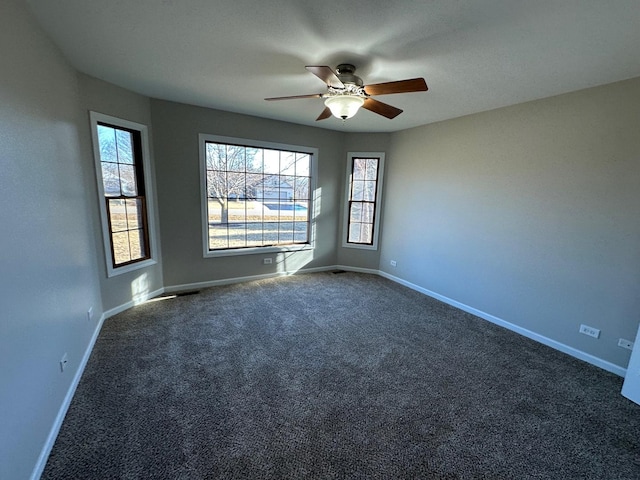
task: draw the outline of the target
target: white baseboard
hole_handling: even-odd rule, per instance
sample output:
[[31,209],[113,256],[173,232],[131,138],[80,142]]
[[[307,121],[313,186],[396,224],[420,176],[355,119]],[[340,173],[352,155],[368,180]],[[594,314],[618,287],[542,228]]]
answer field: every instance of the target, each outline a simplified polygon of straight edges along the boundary
[[325,267],[308,268],[292,271],[277,272],[265,274],[229,278],[217,280],[184,284],[173,285],[164,288],[165,293],[173,293],[183,291],[200,289],[209,287],[239,283],[264,279],[287,276],[303,273],[310,273],[334,270],[339,267],[333,266],[329,266]]
[[622,367],[585,352],[509,322],[449,298],[382,271],[378,271],[379,275],[400,284],[450,305],[519,334],[550,347],[622,377],[626,376],[626,369]]
[[359,273],[363,273],[380,275],[380,271],[376,269],[364,268],[360,267],[356,267],[341,265],[337,265],[331,269],[349,271]]
[[82,357],[68,390],[64,398],[45,443],[37,461],[31,476],[31,480],[38,480],[44,471],[45,466],[65,417],[79,383],[87,364],[106,317],[103,313],[100,318],[96,327]]

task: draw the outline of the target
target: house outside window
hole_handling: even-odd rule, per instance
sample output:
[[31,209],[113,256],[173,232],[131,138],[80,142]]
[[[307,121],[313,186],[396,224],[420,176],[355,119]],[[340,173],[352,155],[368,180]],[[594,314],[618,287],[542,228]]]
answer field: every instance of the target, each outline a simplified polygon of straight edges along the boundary
[[293,146],[211,135],[200,134],[200,151],[204,257],[214,256],[299,250],[313,248],[312,226],[313,222],[312,196],[314,189],[317,148]]
[[380,209],[382,194],[382,185],[385,153],[381,152],[349,152],[348,157],[346,176],[345,206],[343,230],[343,246],[347,247],[376,250],[378,244]]
[[100,200],[100,209],[106,260],[107,275],[112,276],[130,271],[155,263],[155,245],[150,191],[148,134],[146,126],[95,112],[90,112],[90,116],[97,184]]

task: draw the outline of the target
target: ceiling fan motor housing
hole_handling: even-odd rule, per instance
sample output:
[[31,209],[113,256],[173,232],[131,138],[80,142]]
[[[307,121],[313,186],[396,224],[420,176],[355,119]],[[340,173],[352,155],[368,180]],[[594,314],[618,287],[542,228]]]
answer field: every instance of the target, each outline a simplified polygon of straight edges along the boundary
[[345,84],[353,84],[361,87],[364,85],[363,80],[359,77],[355,75],[356,66],[349,64],[341,64],[336,67],[336,72],[339,79]]

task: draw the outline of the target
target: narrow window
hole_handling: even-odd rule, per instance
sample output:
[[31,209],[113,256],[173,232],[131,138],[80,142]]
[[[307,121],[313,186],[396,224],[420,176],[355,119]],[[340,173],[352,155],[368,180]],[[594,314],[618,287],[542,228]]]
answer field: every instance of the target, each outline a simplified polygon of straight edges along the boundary
[[311,248],[311,202],[314,166],[316,154],[315,149],[288,145],[282,145],[201,134],[200,139],[202,184],[205,256],[212,256],[245,253],[255,253],[256,249],[278,251]]
[[145,126],[100,114],[91,111],[92,131],[99,193],[101,198],[101,209],[108,275],[110,276],[140,267],[152,261],[149,221],[148,189],[145,180],[146,154],[148,150]]
[[348,156],[346,191],[346,204],[343,246],[370,249],[377,249],[379,215],[384,165],[384,153],[358,153],[350,152]]

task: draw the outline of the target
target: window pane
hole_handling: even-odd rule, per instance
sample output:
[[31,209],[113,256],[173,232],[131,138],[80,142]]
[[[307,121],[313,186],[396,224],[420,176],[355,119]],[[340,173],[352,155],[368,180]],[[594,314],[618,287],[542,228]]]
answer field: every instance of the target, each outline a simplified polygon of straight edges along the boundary
[[364,198],[365,182],[361,181],[353,181],[352,195],[351,199],[355,201],[360,201],[364,200]]
[[229,225],[228,229],[229,243],[229,247],[233,248],[244,247],[246,246],[246,225],[243,223],[234,223]]
[[102,169],[103,185],[105,196],[119,196],[121,191],[119,171],[117,163],[108,163],[102,162],[101,165]]
[[245,151],[244,147],[236,146],[232,145],[228,145],[226,152],[226,163],[228,171],[243,172],[246,170],[245,157]]
[[296,165],[296,154],[292,152],[281,152],[280,169],[280,173],[283,175],[295,175],[296,173],[295,169]]
[[306,206],[300,203],[296,203],[293,207],[294,208],[293,213],[294,218],[297,222],[306,221],[308,218],[308,210]]
[[294,197],[294,191],[295,177],[291,176],[281,176],[279,178],[280,198],[284,200],[292,201]]
[[361,204],[362,208],[362,212],[361,221],[365,223],[373,223],[374,217],[374,204],[372,203],[365,203]]
[[263,151],[264,155],[264,174],[280,174],[280,152],[276,150],[269,150],[266,149]]
[[145,248],[143,234],[143,230],[133,230],[129,232],[130,250],[131,260],[134,260],[146,257]]
[[366,162],[366,171],[365,176],[366,180],[376,180],[377,178],[377,170],[378,160],[376,159],[367,159]]
[[228,237],[228,233],[226,225],[221,226],[219,225],[214,225],[209,227],[209,237],[210,241],[209,244],[211,249],[222,248],[229,248]]
[[227,175],[225,188],[221,196],[236,200],[245,197],[245,174],[236,172],[228,172]]
[[127,226],[126,209],[123,200],[118,199],[108,200],[108,205],[109,219],[111,227],[111,232],[121,232],[127,230]]
[[365,184],[364,185],[362,200],[371,202],[375,201],[376,187],[376,182],[374,181],[366,181],[361,183]]
[[100,160],[104,162],[111,162],[116,163],[117,159],[116,148],[115,131],[113,128],[102,125],[97,125],[97,130],[100,156]]
[[208,199],[208,220],[209,224],[214,223],[220,223],[222,215],[222,207],[221,203],[217,200],[213,199]]
[[125,202],[127,225],[127,229],[138,229],[142,227],[142,203],[141,199],[128,199],[123,202]]
[[293,226],[293,222],[282,222],[278,225],[280,226],[279,231],[279,243],[284,244],[288,244],[293,243],[294,236],[293,234],[294,230]]
[[120,163],[131,164],[135,163],[134,162],[134,157],[132,141],[132,135],[130,132],[118,129],[117,128],[116,133],[117,161]]
[[226,189],[226,172],[218,171],[207,171],[207,193],[208,197],[215,198],[224,198]]
[[358,222],[362,221],[362,203],[356,202],[352,202],[354,203],[351,203],[349,219],[350,222]]
[[129,241],[129,232],[125,231],[123,232],[113,233],[112,236],[113,244],[114,262],[116,265],[127,262],[131,260]]
[[269,245],[273,245],[277,243],[278,239],[278,222],[265,222],[263,231],[265,244]]
[[355,158],[353,161],[353,180],[365,180],[366,160],[362,159]]
[[373,229],[371,224],[360,224],[360,242],[368,244],[372,244],[372,233]]
[[294,198],[297,200],[309,200],[309,177],[296,177],[294,183]]
[[296,160],[295,175],[299,176],[303,176],[310,177],[310,156],[307,154],[302,154],[298,153],[296,156]]
[[125,196],[137,196],[137,191],[136,180],[134,166],[130,165],[120,164],[119,167],[121,187],[121,194]]
[[358,223],[352,223],[349,225],[348,240],[350,242],[359,243],[360,241],[360,224]]
[[226,150],[225,145],[215,144],[216,143],[207,142],[205,147],[206,153],[206,168],[209,170],[219,170],[223,171],[226,170]]
[[252,173],[248,173],[245,178],[246,178],[246,194],[248,198],[255,199],[262,199],[263,195],[262,185],[263,177],[261,174]]
[[304,243],[308,242],[308,224],[306,223],[296,222],[294,232],[294,243]]

